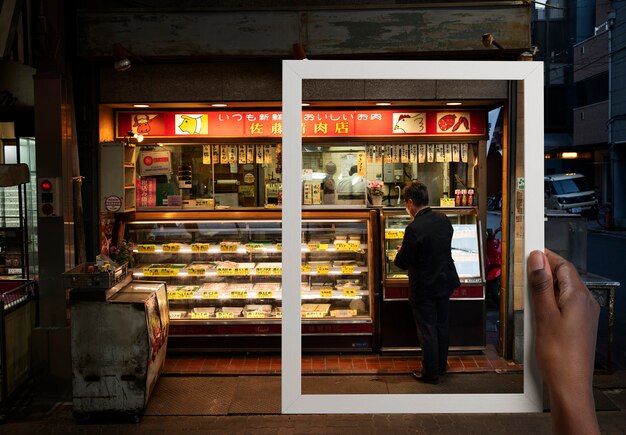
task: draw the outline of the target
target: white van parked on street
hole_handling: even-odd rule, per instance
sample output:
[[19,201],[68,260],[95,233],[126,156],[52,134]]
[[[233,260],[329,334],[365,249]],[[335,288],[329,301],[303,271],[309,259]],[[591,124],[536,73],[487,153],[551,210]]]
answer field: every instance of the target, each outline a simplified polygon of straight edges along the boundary
[[570,213],[589,214],[594,214],[598,208],[598,202],[595,191],[590,188],[584,175],[575,173],[549,175],[544,177],[544,206],[549,210],[564,210]]

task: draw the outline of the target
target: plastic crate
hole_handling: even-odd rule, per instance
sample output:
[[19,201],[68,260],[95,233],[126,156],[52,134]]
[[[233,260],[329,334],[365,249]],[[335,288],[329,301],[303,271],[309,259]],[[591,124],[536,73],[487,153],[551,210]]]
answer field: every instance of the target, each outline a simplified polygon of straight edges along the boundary
[[127,263],[122,264],[109,272],[87,272],[90,266],[96,267],[96,263],[84,263],[62,274],[65,286],[71,288],[82,288],[105,289],[111,288],[126,278],[127,274]]

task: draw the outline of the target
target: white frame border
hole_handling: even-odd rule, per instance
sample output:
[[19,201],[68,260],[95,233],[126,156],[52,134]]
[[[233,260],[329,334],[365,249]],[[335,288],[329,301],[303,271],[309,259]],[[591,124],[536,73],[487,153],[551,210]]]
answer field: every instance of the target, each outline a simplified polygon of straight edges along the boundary
[[477,413],[540,412],[542,408],[542,382],[534,356],[532,309],[526,279],[524,291],[524,385],[522,394],[441,394],[303,395],[301,390],[301,319],[300,308],[302,196],[301,190],[302,146],[301,124],[302,80],[313,79],[327,80],[342,79],[366,80],[515,80],[523,83],[523,122],[518,122],[518,127],[523,127],[525,194],[524,254],[526,259],[532,250],[543,250],[544,231],[543,201],[534,199],[542,198],[543,180],[543,64],[539,62],[516,61],[310,61],[284,60],[283,64],[282,109],[283,141],[282,266],[282,287],[288,291],[283,291],[281,400],[282,414],[401,413]]

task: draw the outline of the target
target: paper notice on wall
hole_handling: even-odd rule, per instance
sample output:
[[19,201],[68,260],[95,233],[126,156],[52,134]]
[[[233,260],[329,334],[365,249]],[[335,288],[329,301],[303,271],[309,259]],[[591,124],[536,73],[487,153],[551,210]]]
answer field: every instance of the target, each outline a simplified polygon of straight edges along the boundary
[[217,164],[220,163],[220,146],[218,145],[213,145],[212,148],[212,156],[213,154],[212,160],[213,164]]
[[393,159],[392,150],[392,146],[390,145],[384,145],[384,162],[387,163],[392,163]]
[[247,160],[246,147],[246,145],[238,145],[238,163],[241,164],[246,164]]
[[401,157],[401,163],[408,163],[410,162],[409,155],[410,151],[410,147],[408,144],[404,144],[403,146],[402,144]]
[[136,205],[138,208],[145,207],[156,207],[156,177],[143,177],[136,179]]
[[203,145],[202,162],[204,164],[211,164],[211,146],[209,145]]
[[311,205],[312,203],[312,187],[310,182],[306,181],[304,182],[303,191],[303,204],[306,205]]
[[359,176],[364,177],[366,176],[366,153],[364,152],[358,152],[357,155],[357,171]]
[[454,144],[452,144],[452,161],[455,162],[459,162],[460,160],[460,144],[456,143]]
[[234,145],[229,145],[228,148],[228,163],[232,165],[233,164],[237,163],[237,147]]
[[427,144],[427,162],[432,163],[435,161],[435,145],[433,144]]
[[228,146],[226,145],[220,145],[220,164],[228,164]]
[[151,150],[149,151],[141,151],[139,154],[139,174],[142,176],[163,175],[172,174],[172,164],[170,151],[164,150]]
[[409,159],[409,163],[413,163],[417,161],[418,157],[418,145],[416,144],[411,144],[410,147]]
[[256,163],[259,164],[263,164],[264,162],[264,146],[262,145],[256,145]]
[[254,145],[247,145],[246,148],[246,163],[251,164],[253,164],[255,160],[255,154]]
[[426,144],[419,144],[418,149],[418,163],[425,163],[426,161],[426,151],[427,147]]
[[401,145],[392,145],[392,149],[393,151],[392,155],[393,155],[392,163],[400,163]]
[[383,145],[376,145],[376,151],[374,157],[374,163],[377,164],[381,164],[383,163],[384,149]]
[[462,144],[461,144],[460,150],[461,148],[461,160],[463,163],[467,163],[468,161],[468,144],[466,143]]
[[445,162],[451,162],[452,160],[452,144],[447,143],[444,146]]
[[367,145],[366,149],[367,157],[367,164],[373,164],[374,162],[375,146],[373,145]]
[[444,149],[444,145],[442,144],[436,144],[435,154],[437,163],[443,163],[445,160]]
[[271,145],[265,145],[264,148],[264,163],[267,164],[271,164],[272,162],[272,156],[271,149]]

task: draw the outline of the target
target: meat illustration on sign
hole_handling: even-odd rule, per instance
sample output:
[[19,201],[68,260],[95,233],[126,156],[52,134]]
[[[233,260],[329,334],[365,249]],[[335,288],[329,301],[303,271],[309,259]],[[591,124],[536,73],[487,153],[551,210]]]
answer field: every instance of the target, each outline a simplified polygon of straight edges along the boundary
[[158,115],[154,114],[137,114],[133,116],[133,122],[132,126],[134,130],[137,134],[145,135],[150,133],[151,128],[150,124],[153,119]]
[[448,113],[438,117],[437,125],[439,132],[448,132],[450,133],[455,132],[462,133],[466,133],[470,131],[469,118],[469,113],[461,112],[463,113]]
[[414,112],[412,113],[394,113],[393,118],[394,122],[393,133],[425,133],[425,128],[426,124],[425,119],[425,113],[419,112]]

